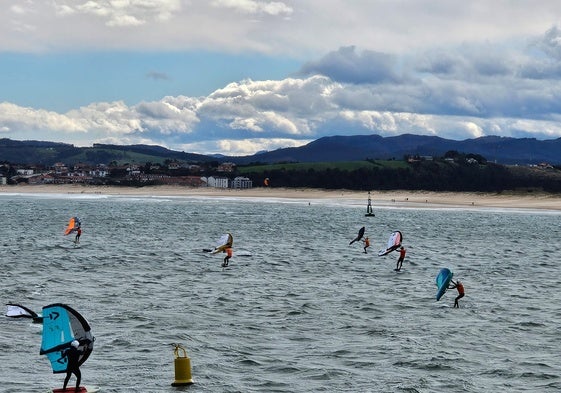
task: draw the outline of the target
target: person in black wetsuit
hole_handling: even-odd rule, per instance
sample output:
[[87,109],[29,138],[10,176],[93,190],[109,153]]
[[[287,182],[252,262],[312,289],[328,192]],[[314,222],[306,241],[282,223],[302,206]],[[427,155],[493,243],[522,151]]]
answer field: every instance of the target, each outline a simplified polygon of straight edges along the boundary
[[62,354],[67,360],[67,374],[63,386],[63,390],[66,390],[66,387],[72,374],[76,375],[76,391],[79,391],[80,387],[81,377],[81,373],[79,367],[79,357],[81,353],[78,348],[80,344],[77,340],[73,340],[71,344],[70,348],[66,349]]
[[80,227],[78,227],[76,231],[76,234],[74,242],[77,244],[79,243],[79,241],[82,231]]
[[400,248],[400,255],[397,262],[395,271],[400,271],[402,267],[402,264],[404,260],[406,254],[406,250],[402,245]]
[[229,247],[223,251],[227,254],[226,255],[223,261],[222,267],[228,267],[229,261],[233,254],[233,251],[231,247]]

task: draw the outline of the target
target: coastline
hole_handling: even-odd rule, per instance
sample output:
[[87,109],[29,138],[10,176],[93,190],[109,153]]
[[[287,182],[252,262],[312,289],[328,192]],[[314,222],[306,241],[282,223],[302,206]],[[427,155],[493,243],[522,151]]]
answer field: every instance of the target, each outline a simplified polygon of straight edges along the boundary
[[[0,194],[64,194],[142,196],[199,197],[228,198],[273,198],[307,200],[328,200],[345,202],[360,205],[367,205],[368,191],[342,190],[331,190],[304,188],[263,188],[241,189],[223,189],[203,187],[169,186],[169,185],[137,187],[102,186],[80,185],[2,185],[0,189]],[[466,192],[446,192],[391,190],[389,191],[371,191],[370,195],[373,206],[380,205],[386,206],[395,204],[401,207],[441,207],[472,208],[477,207],[552,210],[561,211],[561,194],[549,194],[537,192],[528,193],[518,192],[488,193]]]

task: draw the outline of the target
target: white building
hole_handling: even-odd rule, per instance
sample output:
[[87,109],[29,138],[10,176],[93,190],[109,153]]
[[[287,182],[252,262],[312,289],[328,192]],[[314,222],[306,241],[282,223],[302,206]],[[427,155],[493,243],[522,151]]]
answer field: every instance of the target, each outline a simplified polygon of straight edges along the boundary
[[224,177],[217,177],[211,176],[206,179],[207,184],[209,187],[222,188],[228,188],[229,184],[229,179]]
[[232,180],[231,184],[231,188],[238,189],[247,189],[252,188],[252,182],[249,178],[245,177],[237,177]]
[[34,174],[34,173],[33,169],[17,169],[16,173],[18,174],[16,175],[26,176],[30,176]]
[[108,171],[105,169],[96,168],[89,171],[89,175],[93,177],[107,177],[108,175]]

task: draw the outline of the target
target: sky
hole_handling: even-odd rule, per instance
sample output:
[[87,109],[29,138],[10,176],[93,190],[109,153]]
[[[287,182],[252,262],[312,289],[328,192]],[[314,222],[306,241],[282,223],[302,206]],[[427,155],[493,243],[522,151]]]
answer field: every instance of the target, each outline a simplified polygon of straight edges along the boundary
[[64,142],[86,147],[97,143],[157,145],[180,151],[205,154],[248,155],[262,151],[301,146],[327,135],[428,135],[457,140],[493,135],[518,138],[555,139],[561,136],[561,3],[557,0],[223,0],[0,0],[0,138]]

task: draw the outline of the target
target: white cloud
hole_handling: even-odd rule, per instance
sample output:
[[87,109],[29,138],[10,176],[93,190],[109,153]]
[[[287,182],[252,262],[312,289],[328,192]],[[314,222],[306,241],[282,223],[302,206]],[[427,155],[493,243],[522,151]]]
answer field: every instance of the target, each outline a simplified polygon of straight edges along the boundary
[[381,134],[385,136],[412,133],[460,139],[489,135],[561,138],[561,29],[554,24],[561,16],[561,6],[554,0],[535,2],[490,1],[451,2],[447,0],[421,0],[356,2],[304,0],[267,1],[263,0],[81,0],[25,1],[15,3],[0,18],[0,53],[46,51],[64,58],[65,50],[100,49],[109,54],[113,48],[137,54],[146,50],[155,55],[141,76],[163,81],[175,75],[159,63],[152,72],[158,51],[187,51],[193,48],[238,53],[268,53],[278,57],[299,56],[304,59],[301,71],[281,80],[242,80],[229,83],[204,97],[172,96],[130,104],[113,96],[105,102],[97,102],[62,113],[12,104],[9,97],[0,106],[0,133],[15,139],[43,139],[47,136],[83,145],[106,141],[167,144],[171,148],[190,147],[204,153],[245,154],[277,147],[298,145],[325,135]]
[[105,20],[105,24],[110,27],[139,26],[151,21],[156,21],[161,22],[170,20],[174,14],[181,9],[180,0],[90,0],[76,5],[76,2],[67,1],[63,4],[57,3],[57,9],[60,16],[65,16],[77,13],[96,16]]
[[312,141],[313,140],[296,140],[280,138],[249,138],[251,139],[235,140],[206,141],[184,144],[178,147],[177,150],[203,154],[219,154],[228,155],[235,151],[237,155],[251,155],[259,152],[277,150],[275,149],[290,147],[300,147]]
[[250,14],[254,14],[283,15],[287,16],[293,13],[293,9],[283,2],[273,1],[240,0],[215,0],[211,2],[214,7],[232,9],[239,12]]
[[11,6],[10,7],[10,11],[14,13],[15,14],[19,14],[21,15],[26,13],[26,9],[20,5],[19,4],[15,4]]
[[[355,46],[374,53],[401,54],[439,46],[448,47],[464,43],[504,42],[508,40],[520,42],[521,38],[540,34],[561,19],[561,8],[556,0],[547,0],[536,2],[489,1],[452,2],[445,0],[366,1],[352,2],[337,0],[290,0],[278,1],[256,0],[86,0],[55,0],[51,1],[21,1],[11,6],[11,12],[0,13],[0,49],[58,51],[69,48],[123,48],[139,50],[186,50],[204,48],[214,51],[256,51],[284,56],[318,56],[335,48]],[[34,26],[38,33],[23,39],[13,30],[13,26]],[[122,34],[126,29],[133,29],[136,34]],[[548,45],[556,43],[554,36]]]
[[65,133],[82,132],[86,132],[87,129],[82,121],[68,116],[49,111],[19,106],[9,103],[0,103],[0,127],[7,133],[17,135],[22,130],[32,129],[35,130],[55,130],[61,132],[63,137]]
[[472,138],[476,138],[484,136],[485,134],[482,128],[473,122],[466,122],[464,123],[467,134]]
[[[83,145],[97,142],[118,141],[122,143],[148,143],[201,153],[248,154],[280,147],[299,146],[324,135],[376,134],[390,136],[408,133],[439,136],[451,139],[464,139],[489,135],[550,137],[561,137],[560,114],[556,113],[546,116],[542,114],[534,119],[503,116],[477,117],[470,113],[475,112],[467,103],[451,105],[459,108],[464,106],[463,113],[451,115],[442,110],[432,112],[363,109],[379,106],[381,102],[401,101],[401,94],[409,94],[410,90],[386,89],[377,84],[371,85],[342,84],[325,77],[313,76],[302,79],[291,78],[277,81],[257,81],[247,80],[230,84],[205,97],[168,96],[158,101],[144,102],[129,107],[122,101],[94,103],[62,114],[5,103],[0,104],[0,129],[5,137],[17,139],[43,139],[42,135],[58,135],[59,140]],[[354,100],[342,100],[341,96],[355,94],[364,98],[359,106]],[[412,100],[409,105],[428,108],[421,100]],[[530,102],[533,98],[533,89],[529,89]],[[550,100],[555,104],[556,96],[550,96]],[[420,89],[427,89],[422,85],[413,84]],[[453,90],[447,90],[452,95],[459,94]],[[525,98],[517,97],[518,101],[525,102]],[[459,96],[456,101],[464,100],[464,96]]]

